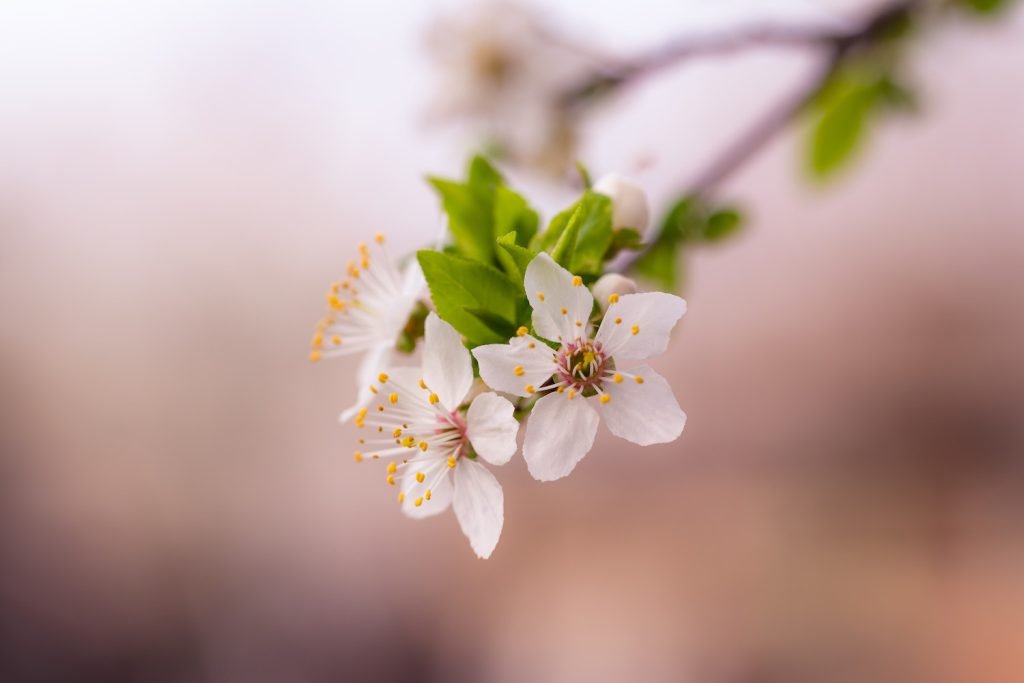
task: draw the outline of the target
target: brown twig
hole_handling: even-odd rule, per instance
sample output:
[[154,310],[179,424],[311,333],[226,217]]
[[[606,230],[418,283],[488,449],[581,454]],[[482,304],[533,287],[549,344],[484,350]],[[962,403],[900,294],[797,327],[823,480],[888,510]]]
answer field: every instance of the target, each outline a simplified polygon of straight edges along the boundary
[[[616,88],[651,72],[693,57],[734,52],[771,45],[795,45],[816,47],[825,51],[822,66],[804,83],[761,117],[720,153],[696,176],[687,193],[691,196],[707,195],[752,158],[776,135],[801,115],[818,96],[850,56],[863,46],[872,44],[911,18],[916,10],[925,5],[921,0],[897,0],[887,4],[847,31],[818,31],[803,29],[763,29],[744,32],[719,40],[711,39],[683,42],[660,49],[648,56],[635,60],[613,77]],[[617,262],[615,270],[625,273],[646,251],[639,251],[623,257]],[[649,244],[653,244],[659,235],[650,235]]]

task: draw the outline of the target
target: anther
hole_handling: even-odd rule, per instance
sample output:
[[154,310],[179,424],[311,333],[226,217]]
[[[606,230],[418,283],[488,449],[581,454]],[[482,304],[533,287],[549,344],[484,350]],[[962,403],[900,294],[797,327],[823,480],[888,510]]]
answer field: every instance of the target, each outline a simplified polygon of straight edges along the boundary
[[422,505],[424,498],[422,497],[418,497],[420,498],[415,499],[414,504],[416,507],[420,507]]
[[398,402],[399,398],[398,393],[394,392],[389,395],[388,399],[391,404],[395,404]]
[[535,393],[535,388],[533,385],[527,384],[524,389],[526,393],[531,395]]
[[333,345],[337,346],[341,345],[342,341],[341,337],[337,335],[332,335],[331,340]]
[[394,474],[397,470],[397,466],[395,462],[390,462],[392,463],[389,463],[386,471],[390,474]]
[[561,308],[561,314],[563,315],[567,315],[567,312],[568,314],[567,308],[562,307],[564,308]]
[[429,397],[429,401],[431,405],[435,405],[439,402],[439,398],[437,394],[432,393]]
[[582,286],[583,282],[582,278],[579,276],[574,276],[572,280],[572,284],[574,287],[578,287]]
[[635,336],[639,334],[640,330],[640,329],[639,325],[633,325],[631,329],[631,334]]
[[363,461],[364,459],[364,455],[360,452],[356,451],[353,455],[353,457],[354,461],[358,463]]
[[622,323],[622,319],[621,317],[617,317],[614,321],[616,325],[618,325]]
[[422,483],[425,479],[425,474],[422,472],[417,472],[415,478],[418,483]]
[[389,474],[386,479],[387,483],[392,486],[395,485],[395,480],[393,475]]
[[310,352],[309,357],[310,362],[316,362],[320,360],[321,356],[321,352],[316,350]]
[[456,465],[456,458],[453,456],[449,456],[447,459],[447,463],[449,468],[454,468]]
[[422,441],[419,443],[419,447],[421,451],[425,452],[428,450],[429,446],[427,442],[426,441]]
[[600,400],[599,398],[600,403],[605,404],[609,403],[611,401],[611,397],[609,394],[605,393],[600,395]]
[[383,384],[388,382],[389,376],[385,373],[383,372],[379,374],[378,378],[379,382]]
[[397,438],[401,437],[402,433],[402,429],[400,428],[395,428],[393,432],[393,437],[397,439]]
[[400,504],[404,502],[405,497],[405,493],[404,492],[400,492],[398,496],[398,501]]
[[644,384],[644,380],[643,377],[637,376],[635,378],[636,383],[639,384]]
[[537,292],[537,296],[540,301],[543,302],[545,301],[545,295],[541,292]]
[[421,389],[425,390],[427,389],[427,385],[425,383],[424,379],[420,379],[419,381],[419,385]]
[[383,244],[385,240],[384,235],[381,233],[377,233],[375,237],[375,241],[379,244]]
[[525,336],[527,335],[529,331],[527,327],[523,326],[522,326],[520,327],[519,327],[516,333],[519,337]]
[[618,302],[619,300],[619,294],[615,293],[611,293],[613,294],[610,294],[608,300],[609,304],[613,304]]
[[569,400],[573,400],[576,394],[576,393],[575,389],[569,389],[568,392],[568,398]]
[[431,490],[427,489],[425,492],[425,496],[424,496],[427,501],[431,500],[432,494]]
[[514,369],[514,374],[519,377],[523,376],[525,373],[523,366],[516,366]]
[[312,343],[312,347],[318,347],[322,346],[323,340],[323,335],[319,333],[313,336]]
[[622,383],[623,381],[623,376],[620,374],[616,373],[613,377],[613,381],[616,383]]

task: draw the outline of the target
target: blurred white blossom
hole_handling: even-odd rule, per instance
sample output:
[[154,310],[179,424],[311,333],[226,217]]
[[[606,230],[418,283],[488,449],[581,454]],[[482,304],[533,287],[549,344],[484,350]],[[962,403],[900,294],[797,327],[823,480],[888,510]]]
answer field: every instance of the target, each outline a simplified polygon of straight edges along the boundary
[[477,134],[509,160],[541,170],[563,172],[573,160],[577,138],[573,115],[564,105],[564,96],[593,70],[594,59],[591,55],[563,40],[548,28],[536,11],[527,6],[506,0],[487,0],[470,7],[458,14],[439,18],[428,33],[428,50],[438,69],[438,83],[431,111],[433,119],[470,123]]

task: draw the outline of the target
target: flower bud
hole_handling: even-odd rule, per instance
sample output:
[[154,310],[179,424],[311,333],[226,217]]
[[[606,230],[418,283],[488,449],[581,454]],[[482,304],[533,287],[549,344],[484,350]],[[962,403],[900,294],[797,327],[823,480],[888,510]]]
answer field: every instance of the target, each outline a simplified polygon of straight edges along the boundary
[[614,229],[627,228],[632,228],[643,234],[648,224],[649,218],[649,210],[646,195],[642,188],[633,181],[616,174],[610,174],[604,176],[594,184],[593,190],[612,198],[613,208],[613,225]]
[[592,287],[592,292],[602,310],[606,310],[612,300],[616,299],[620,296],[635,293],[638,288],[636,282],[619,274],[614,273],[610,273],[601,277]]

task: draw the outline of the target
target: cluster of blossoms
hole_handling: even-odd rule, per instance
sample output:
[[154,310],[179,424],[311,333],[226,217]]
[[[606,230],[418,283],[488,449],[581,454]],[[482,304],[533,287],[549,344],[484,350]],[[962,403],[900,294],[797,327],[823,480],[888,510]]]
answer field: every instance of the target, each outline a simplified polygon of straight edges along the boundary
[[[517,453],[520,421],[528,417],[522,451],[532,477],[545,482],[567,476],[592,447],[602,418],[613,434],[641,446],[672,441],[682,433],[686,419],[665,379],[647,366],[628,365],[662,353],[687,304],[677,296],[659,292],[638,293],[635,282],[605,269],[620,249],[639,247],[638,233],[647,226],[647,201],[637,186],[618,177],[603,179],[539,233],[536,213],[479,157],[472,162],[468,182],[435,181],[448,212],[453,243],[444,251],[422,251],[402,270],[387,255],[383,237],[360,247],[360,260],[349,265],[346,278],[330,286],[327,315],[316,325],[310,359],[363,353],[358,403],[342,415],[342,421],[353,420],[360,433],[354,459],[386,462],[386,482],[395,487],[402,510],[413,519],[438,514],[451,506],[476,555],[485,559],[495,550],[503,525],[503,491],[486,465],[503,466]],[[413,347],[422,334],[421,366],[396,365],[393,354],[398,346]]]

